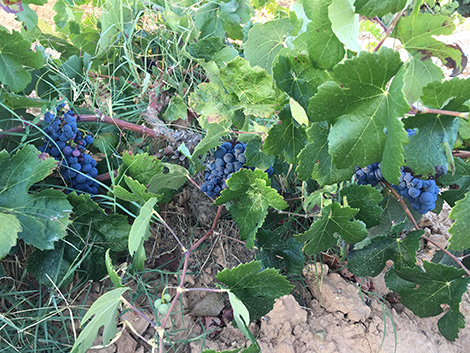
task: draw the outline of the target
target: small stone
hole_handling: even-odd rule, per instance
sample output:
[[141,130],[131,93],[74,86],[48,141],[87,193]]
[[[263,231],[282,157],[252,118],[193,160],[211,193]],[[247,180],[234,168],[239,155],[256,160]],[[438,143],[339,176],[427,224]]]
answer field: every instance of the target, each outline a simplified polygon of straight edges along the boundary
[[323,342],[326,340],[327,333],[324,329],[315,331],[314,336],[314,338],[316,341]]

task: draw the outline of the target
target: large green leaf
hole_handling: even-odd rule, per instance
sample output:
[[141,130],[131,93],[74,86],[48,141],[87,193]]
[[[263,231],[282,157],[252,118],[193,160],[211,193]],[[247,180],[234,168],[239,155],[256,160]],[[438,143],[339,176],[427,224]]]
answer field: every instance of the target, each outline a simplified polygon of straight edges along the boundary
[[369,185],[361,185],[354,184],[342,189],[340,193],[341,197],[346,196],[349,207],[360,209],[355,218],[364,222],[368,228],[380,224],[383,209],[378,205],[383,199],[381,193],[375,188]]
[[4,258],[10,251],[12,247],[16,245],[18,236],[18,233],[22,231],[20,222],[16,216],[12,214],[0,213],[0,260]]
[[18,151],[10,158],[9,154],[5,151],[0,151],[0,214],[14,215],[19,220],[22,231],[18,233],[18,237],[28,243],[40,249],[54,249],[54,243],[65,236],[70,214],[72,210],[65,194],[57,190],[47,189],[31,195],[29,191],[33,184],[40,181],[50,174],[55,167],[57,162],[52,158],[40,156],[38,150],[33,145],[28,145],[22,149]]
[[350,178],[354,171],[354,167],[340,169],[333,163],[330,155],[328,152],[328,137],[329,131],[328,124],[324,122],[317,123],[313,123],[306,131],[308,139],[310,143],[303,148],[298,156],[298,165],[296,170],[298,178],[301,180],[307,180],[311,178],[317,181],[321,186],[333,184],[344,180]]
[[291,20],[288,17],[270,21],[264,23],[258,23],[253,26],[248,33],[248,37],[244,49],[245,58],[250,62],[251,66],[259,66],[266,69],[267,73],[271,75],[273,61],[278,53],[286,46],[285,42],[288,34],[292,26]]
[[466,194],[465,198],[456,202],[449,215],[449,217],[455,221],[450,228],[448,232],[452,235],[449,239],[449,250],[464,250],[470,248],[470,237],[469,233],[470,227],[470,219],[469,215],[470,205],[470,198],[469,194]]
[[311,97],[316,94],[318,90],[318,86],[327,81],[331,77],[323,70],[314,69],[310,60],[306,54],[292,50],[292,51],[285,50],[277,57],[273,64],[273,75],[277,88],[285,92],[302,106],[306,111],[308,107],[308,102]]
[[328,8],[328,16],[331,22],[331,28],[339,40],[349,49],[358,53],[361,49],[358,41],[359,31],[359,15],[355,14],[354,0],[333,0],[331,4]]
[[351,219],[357,214],[358,210],[348,207],[343,207],[338,203],[334,202],[333,204],[322,208],[322,218],[316,221],[311,225],[310,229],[303,233],[295,235],[297,240],[305,243],[303,250],[306,255],[314,255],[326,250],[336,245],[338,238],[334,235],[338,234],[346,241],[350,243],[356,243],[367,237],[367,231],[363,222]]
[[150,156],[146,153],[142,153],[135,155],[132,154],[132,152],[124,152],[122,156],[122,164],[119,169],[119,173],[117,178],[118,184],[122,182],[124,174],[138,181],[144,185],[148,185],[152,178],[156,175],[161,173],[163,169],[163,166],[160,160],[156,157]]
[[103,326],[102,344],[107,345],[115,336],[118,332],[116,323],[116,319],[118,314],[117,308],[121,302],[121,297],[129,288],[125,287],[123,288],[117,288],[104,294],[97,299],[89,309],[81,321],[81,327],[89,320],[90,320],[82,330],[75,342],[71,350],[71,353],[85,353],[92,345],[98,334],[99,329]]
[[291,115],[290,106],[286,106],[279,114],[279,118],[282,124],[273,125],[269,131],[263,146],[263,151],[267,154],[276,156],[290,164],[294,164],[297,163],[297,156],[300,152],[307,142],[307,136],[303,127],[297,127]]
[[354,4],[356,13],[363,15],[369,18],[376,16],[381,17],[387,14],[392,13],[392,14],[396,13],[404,8],[408,0],[355,0]]
[[424,105],[432,108],[459,111],[469,111],[469,106],[465,104],[468,100],[468,91],[470,91],[470,79],[464,79],[454,78],[450,80],[442,82],[431,82],[423,88],[423,93],[421,99]]
[[455,340],[462,325],[462,317],[459,310],[459,305],[463,294],[467,291],[467,287],[470,282],[470,277],[465,277],[465,270],[441,264],[436,264],[425,261],[423,265],[425,272],[418,267],[395,269],[398,276],[405,280],[418,285],[410,289],[405,288],[399,292],[401,298],[401,302],[415,314],[420,317],[425,317],[438,315],[443,311],[442,304],[448,304],[453,312],[449,315],[458,319],[453,322],[449,322],[449,317],[443,316],[438,323],[439,328],[444,328],[440,332],[449,340]]
[[336,82],[327,82],[320,87],[318,93],[310,99],[308,114],[310,119],[317,121],[327,120],[333,125],[329,134],[329,151],[336,166],[342,169],[357,166],[365,166],[371,163],[382,161],[385,148],[389,150],[383,161],[383,172],[386,179],[392,182],[398,182],[399,173],[403,158],[400,152],[407,141],[406,135],[399,118],[410,109],[404,98],[400,83],[394,80],[388,92],[386,87],[390,79],[396,74],[402,63],[398,53],[384,47],[379,53],[373,53],[361,52],[358,56],[334,67],[332,75]]
[[131,178],[124,174],[124,182],[128,189],[127,189],[120,185],[116,185],[113,189],[113,194],[118,198],[130,202],[145,202],[152,198],[156,198],[161,199],[161,195],[156,194],[149,192],[146,186],[142,184],[138,181]]
[[27,264],[27,270],[33,274],[38,282],[39,283],[47,287],[51,287],[56,286],[60,288],[65,286],[73,280],[74,275],[70,268],[71,263],[68,260],[64,255],[65,246],[69,246],[62,243],[53,250],[45,250],[43,251],[36,249],[30,254],[28,255]]
[[232,269],[225,269],[217,274],[216,279],[228,286],[229,291],[235,294],[243,303],[249,311],[251,321],[255,320],[268,313],[273,307],[275,299],[288,294],[293,288],[284,276],[280,275],[278,270],[274,269],[266,269],[261,272],[261,263],[258,261],[253,261],[248,263],[242,264]]
[[189,173],[187,169],[177,164],[163,163],[163,166],[168,169],[168,173],[163,173],[155,175],[151,180],[148,187],[149,192],[161,192],[167,189],[176,190],[183,186],[188,179]]
[[455,167],[455,174],[449,173],[443,176],[438,181],[446,186],[455,184],[458,187],[454,188],[450,188],[442,193],[442,195],[445,200],[452,208],[455,204],[455,202],[463,198],[470,188],[470,163],[463,160],[457,157]]
[[425,175],[433,175],[435,172],[435,167],[443,166],[446,170],[449,164],[446,150],[453,147],[456,140],[459,126],[458,118],[448,116],[429,114],[423,114],[405,120],[405,125],[407,129],[417,129],[417,133],[409,138],[409,144],[405,146],[405,153],[406,165],[410,167],[415,173]]
[[275,157],[267,154],[262,150],[263,143],[260,138],[255,138],[248,141],[246,145],[245,151],[245,155],[247,159],[246,165],[250,167],[255,167],[260,169],[265,170],[274,165],[274,161]]
[[23,38],[23,36],[18,32],[9,33],[8,31],[2,30],[0,33],[0,82],[10,87],[12,91],[17,92],[24,90],[32,78],[30,73],[25,68],[25,66],[40,69],[44,64],[44,60],[40,51],[35,52],[31,50],[31,43]]
[[240,107],[242,107],[246,115],[251,115],[267,117],[274,113],[285,100],[284,94],[273,86],[272,78],[267,74],[265,70],[257,66],[253,67],[243,58],[237,57],[220,70],[221,72],[220,76],[228,92],[236,95],[240,101]]
[[201,31],[200,36],[202,38],[213,36],[224,37],[225,33],[233,39],[243,39],[243,36],[241,24],[246,23],[254,13],[254,9],[250,4],[248,0],[243,0],[213,1],[213,0],[206,3],[197,10],[194,20],[197,28]]
[[306,44],[308,53],[311,61],[316,68],[323,69],[331,69],[340,61],[344,58],[345,52],[344,46],[336,36],[332,29],[332,25],[329,16],[328,9],[334,0],[303,0],[303,4],[305,12],[308,18],[312,20],[307,27],[307,32],[301,35]]
[[247,246],[251,248],[254,244],[254,236],[263,223],[270,206],[279,210],[286,208],[287,204],[277,191],[268,186],[268,175],[264,172],[258,169],[253,171],[246,169],[242,169],[232,175],[226,182],[228,188],[223,190],[220,197],[216,200],[216,204],[220,205],[229,201],[233,201],[228,207],[231,214],[240,229],[240,236],[242,240],[246,240]]
[[220,138],[228,133],[229,129],[217,123],[213,123],[208,126],[206,135],[199,143],[196,147],[192,155],[192,161],[196,160],[198,157],[203,155],[207,152],[212,148],[217,148],[220,144]]
[[149,230],[150,221],[153,213],[153,208],[157,202],[157,198],[152,198],[145,203],[142,207],[137,218],[135,220],[131,228],[128,241],[128,247],[130,255],[133,256],[138,250],[138,248],[143,246],[143,243],[147,238],[150,235]]
[[378,236],[373,238],[370,244],[363,248],[350,253],[348,257],[348,270],[354,274],[361,277],[369,276],[374,277],[380,274],[383,270],[386,264],[387,260],[393,260],[396,267],[404,265],[409,266],[413,266],[416,261],[416,253],[419,249],[420,245],[420,239],[424,232],[423,230],[411,232],[402,240],[399,233],[391,234],[387,236]]
[[434,36],[445,35],[451,35],[455,29],[455,25],[450,17],[446,16],[441,16],[433,14],[417,14],[419,15],[404,17],[399,20],[391,36],[400,40],[405,49],[413,53],[419,53],[422,60],[432,56],[439,58],[443,65],[453,62],[460,73],[462,66],[462,55],[460,51],[434,38]]

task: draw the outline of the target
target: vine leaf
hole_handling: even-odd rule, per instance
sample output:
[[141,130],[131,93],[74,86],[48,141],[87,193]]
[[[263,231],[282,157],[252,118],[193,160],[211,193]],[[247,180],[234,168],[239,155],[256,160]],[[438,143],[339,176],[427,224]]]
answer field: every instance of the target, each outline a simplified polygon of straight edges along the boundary
[[380,274],[384,269],[387,260],[393,260],[396,267],[404,265],[409,266],[413,266],[416,261],[416,253],[419,249],[420,245],[420,239],[424,232],[423,230],[411,232],[407,234],[406,238],[401,239],[399,233],[392,233],[386,236],[379,236],[372,238],[371,243],[364,248],[351,252],[348,258],[348,270],[357,276],[364,277],[369,276],[374,277]]
[[84,329],[81,331],[72,348],[71,353],[85,353],[92,345],[98,334],[99,329],[103,326],[103,330],[102,341],[103,345],[107,345],[115,336],[118,332],[116,323],[117,311],[118,307],[121,302],[121,296],[131,288],[125,287],[121,288],[117,288],[104,294],[95,301],[83,318],[80,325],[82,326],[89,320]]
[[461,312],[452,310],[452,308],[447,311],[445,315],[438,320],[438,326],[439,330],[444,337],[450,341],[455,341],[458,337],[459,330],[465,328],[465,316]]
[[296,164],[298,155],[307,142],[307,136],[305,130],[301,127],[296,127],[290,111],[290,107],[286,106],[279,114],[280,124],[272,126],[264,143],[263,147],[263,151],[267,154],[276,156],[290,164]]
[[302,0],[306,16],[312,21],[307,26],[307,31],[300,36],[306,43],[308,54],[313,65],[319,69],[331,69],[340,61],[344,58],[345,54],[344,46],[336,36],[332,29],[332,24],[329,18],[328,8],[332,4],[333,0]]
[[315,69],[312,64],[308,56],[304,53],[291,50],[292,51],[285,50],[276,58],[273,64],[273,77],[278,88],[286,93],[296,101],[307,111],[309,99],[316,94],[318,90],[318,86],[327,81],[331,77],[323,70]]
[[470,79],[462,79],[454,78],[450,80],[442,82],[431,82],[423,88],[423,93],[421,99],[424,105],[435,108],[456,111],[469,111],[469,107],[465,104],[468,100],[468,95],[466,94],[470,89]]
[[208,152],[212,148],[218,147],[220,144],[219,139],[230,131],[222,125],[215,123],[209,125],[206,135],[198,144],[195,149],[191,157],[193,161],[197,160],[197,157],[201,156]]
[[459,305],[463,294],[467,291],[467,287],[470,282],[470,277],[465,277],[465,270],[441,264],[436,264],[428,262],[423,262],[424,272],[418,267],[409,268],[403,267],[395,270],[398,276],[405,280],[416,284],[419,287],[405,288],[399,291],[401,298],[401,302],[415,314],[420,317],[434,316],[440,314],[443,310],[441,304],[448,304],[453,312],[450,316],[461,318],[453,322],[449,322],[449,317],[442,317],[438,323],[439,328],[443,327],[445,330],[440,332],[449,340],[454,340],[462,324],[462,317],[460,316]]
[[40,51],[35,52],[31,50],[31,43],[25,39],[20,33],[14,31],[11,33],[5,30],[0,31],[0,82],[10,87],[12,91],[17,92],[24,90],[31,81],[32,79],[31,74],[23,67],[26,66],[38,69],[44,65],[44,60]]
[[224,37],[226,32],[231,39],[243,39],[242,27],[240,25],[241,23],[245,23],[254,15],[254,10],[248,0],[232,0],[228,1],[209,1],[198,9],[194,19],[196,27],[201,31],[200,38],[210,37],[211,36]]
[[402,64],[398,53],[383,47],[379,53],[372,53],[362,52],[356,57],[336,66],[333,70],[332,76],[337,82],[327,82],[320,87],[318,93],[310,99],[308,112],[309,118],[316,122],[326,120],[333,125],[329,134],[329,151],[336,166],[341,169],[350,168],[358,165],[362,166],[381,161],[387,139],[389,139],[389,155],[398,156],[384,162],[384,175],[388,179],[391,170],[391,182],[398,181],[402,158],[400,150],[407,141],[405,132],[399,118],[409,110],[409,106],[404,99],[400,84],[396,83],[393,90],[387,91],[386,86],[389,80],[395,75]]
[[228,208],[232,216],[240,229],[240,235],[242,240],[246,240],[247,246],[251,248],[254,244],[254,236],[263,223],[268,211],[269,206],[279,210],[286,208],[287,204],[277,192],[268,185],[268,175],[264,172],[258,169],[253,171],[246,169],[242,169],[232,175],[226,182],[228,188],[223,190],[220,197],[216,201],[216,205],[221,205],[229,201],[233,201]]
[[119,169],[119,172],[117,178],[117,184],[120,184],[124,174],[138,181],[144,185],[148,185],[154,176],[161,173],[163,169],[163,165],[161,161],[156,157],[150,156],[146,153],[142,153],[135,155],[128,151],[123,153],[122,158],[122,164]]
[[405,121],[405,125],[407,129],[417,129],[417,133],[409,138],[409,144],[404,147],[406,163],[415,173],[425,175],[429,174],[431,175],[435,173],[435,166],[442,166],[447,169],[449,163],[446,153],[446,146],[454,146],[456,140],[459,127],[459,123],[458,118],[440,115],[430,114],[421,114]]
[[253,67],[243,58],[237,57],[220,70],[220,77],[227,91],[236,95],[240,102],[240,106],[244,111],[246,115],[252,115],[266,117],[272,115],[277,108],[285,101],[285,95],[280,91],[274,87],[272,79],[265,70],[257,66]]
[[375,188],[369,185],[359,185],[353,184],[343,189],[340,192],[341,197],[347,196],[348,207],[349,206],[360,210],[356,215],[355,218],[364,222],[368,228],[380,224],[383,209],[378,205],[383,199],[381,193]]
[[168,122],[175,121],[179,119],[183,120],[187,119],[187,114],[188,110],[186,105],[184,101],[180,96],[176,95],[170,99],[169,105],[163,114],[164,119]]
[[121,32],[125,33],[127,28],[128,29],[132,28],[128,25],[132,23],[132,11],[129,5],[120,3],[120,0],[112,0],[104,2],[102,12],[102,16],[100,17],[101,29],[100,38],[96,46],[98,58],[105,55],[112,45],[115,39]]
[[14,215],[20,223],[21,229],[18,233],[19,238],[41,250],[54,249],[54,243],[65,236],[72,209],[65,194],[57,190],[47,189],[35,194],[27,193],[33,184],[42,180],[49,175],[56,166],[57,161],[49,157],[44,157],[33,145],[28,145],[18,151],[10,158],[8,152],[4,150],[0,152],[0,215]]
[[350,221],[359,211],[349,207],[341,207],[340,203],[335,203],[322,208],[322,218],[316,221],[311,225],[310,229],[303,233],[295,235],[296,239],[300,242],[305,242],[303,250],[306,255],[314,255],[326,250],[336,245],[338,238],[335,234],[339,234],[346,242],[355,243],[367,238],[367,231],[363,222],[356,220]]
[[245,155],[247,159],[246,165],[251,167],[255,167],[260,169],[265,170],[274,165],[274,161],[275,157],[267,154],[262,150],[263,143],[260,138],[255,138],[248,141],[245,150]]
[[449,229],[451,236],[449,239],[449,250],[464,250],[470,248],[470,238],[468,232],[470,228],[470,220],[468,216],[468,211],[470,208],[470,198],[469,194],[466,194],[464,199],[457,201],[455,205],[450,212],[449,217],[455,221]]
[[402,44],[408,51],[419,52],[422,59],[426,59],[432,56],[439,58],[443,65],[454,68],[460,73],[464,68],[462,65],[462,53],[453,47],[433,38],[434,36],[445,35],[451,35],[455,29],[455,25],[450,17],[444,16],[440,16],[433,14],[418,14],[420,15],[401,18],[398,22],[391,36],[400,40]]
[[[420,53],[410,52],[410,58],[400,69],[397,74],[396,79],[403,81],[403,90],[405,98],[407,101],[412,103],[418,101],[422,94],[423,88],[429,83],[435,81],[442,81],[444,77],[443,70],[433,63],[431,58],[427,59],[419,59]],[[427,97],[429,93],[426,93],[423,98]]]
[[[128,247],[130,255],[132,256],[143,253],[145,258],[145,251],[143,248],[144,241],[150,236],[149,226],[151,218],[153,213],[153,209],[155,205],[158,200],[157,198],[152,198],[147,201],[141,208],[138,216],[135,220],[132,226],[129,234],[128,243]],[[143,265],[144,257],[143,261],[139,262],[136,267],[137,271],[143,269]]]
[[124,287],[121,283],[121,279],[114,268],[111,258],[109,254],[111,249],[107,249],[106,253],[105,254],[105,262],[107,270],[109,276],[111,281],[116,288],[119,288]]
[[[200,39],[195,43],[190,44],[186,47],[188,52],[194,59],[203,59],[207,61],[213,60],[216,53],[224,48],[224,44],[221,37],[208,37]],[[174,96],[173,98],[179,96]],[[171,107],[171,100],[170,105]]]
[[124,174],[124,179],[125,183],[130,191],[120,185],[116,185],[113,189],[113,194],[117,197],[123,200],[130,202],[141,202],[143,203],[154,197],[161,199],[161,195],[155,194],[148,192],[147,187],[136,180],[131,178]]
[[369,18],[376,16],[381,17],[389,13],[393,14],[398,12],[404,8],[408,0],[355,0],[354,4],[356,13],[363,15]]
[[285,277],[279,274],[279,270],[270,268],[261,271],[261,262],[256,261],[242,264],[232,269],[225,269],[216,275],[216,279],[226,285],[231,293],[241,300],[248,310],[252,321],[258,319],[273,309],[275,299],[290,293],[293,287]]
[[309,143],[300,152],[298,156],[298,165],[296,169],[297,175],[300,180],[307,180],[311,178],[317,181],[321,186],[333,184],[349,178],[354,172],[353,167],[342,169],[337,168],[328,152],[328,138],[329,130],[328,125],[324,121],[319,123],[313,123],[306,131],[307,136]]
[[459,200],[463,198],[470,188],[470,163],[466,162],[459,158],[456,159],[455,172],[453,176],[450,172],[439,179],[440,183],[441,183],[447,186],[449,185],[456,184],[459,188],[451,188],[443,192],[442,195],[446,202],[452,207],[454,207],[455,203]]
[[245,44],[244,50],[245,58],[250,62],[251,66],[259,66],[265,69],[269,75],[271,75],[273,62],[278,53],[286,46],[285,41],[292,27],[291,19],[287,18],[283,18],[263,23],[258,23],[253,26],[248,33],[248,38]]
[[12,214],[0,213],[0,232],[1,236],[0,249],[0,259],[3,259],[17,243],[18,233],[22,231],[22,228],[20,222],[16,216]]
[[189,173],[187,169],[181,166],[176,164],[166,163],[162,163],[164,167],[170,171],[167,173],[163,173],[155,175],[150,181],[148,188],[150,192],[161,192],[167,189],[176,190],[183,186],[188,179]]
[[328,8],[328,16],[331,22],[331,28],[339,40],[349,49],[358,53],[361,49],[358,41],[359,31],[359,15],[355,14],[354,0],[333,0],[331,4]]

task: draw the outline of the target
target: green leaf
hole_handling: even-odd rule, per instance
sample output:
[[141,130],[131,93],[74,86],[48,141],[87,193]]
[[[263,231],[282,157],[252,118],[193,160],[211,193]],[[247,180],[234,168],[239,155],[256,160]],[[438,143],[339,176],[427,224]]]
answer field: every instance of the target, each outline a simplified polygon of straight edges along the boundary
[[122,288],[117,288],[104,294],[95,301],[83,318],[81,322],[81,327],[89,320],[91,320],[80,333],[72,348],[71,353],[85,353],[92,345],[98,334],[99,329],[103,326],[102,344],[107,345],[115,337],[118,332],[116,324],[116,318],[118,314],[117,308],[121,302],[121,296],[131,288],[126,287]]
[[420,54],[418,53],[411,52],[410,59],[400,68],[395,79],[403,81],[403,91],[406,100],[411,103],[418,101],[422,94],[423,88],[429,83],[435,81],[441,81],[444,77],[442,69],[435,65],[430,58],[428,59],[423,59],[419,58]]
[[305,242],[303,250],[306,255],[314,255],[326,250],[336,245],[338,239],[334,234],[339,234],[344,240],[350,243],[355,243],[360,241],[367,237],[367,231],[364,224],[360,221],[356,220],[351,220],[359,211],[349,207],[342,207],[339,203],[335,203],[322,208],[322,218],[316,221],[311,225],[310,229],[303,233],[295,235],[296,239],[300,242]]
[[274,165],[274,156],[267,155],[262,149],[263,143],[260,138],[255,138],[248,141],[245,150],[245,155],[247,159],[246,164],[247,166],[254,167],[264,170],[268,169],[269,167]]
[[455,26],[452,19],[447,16],[441,16],[433,14],[419,14],[416,16],[408,16],[400,19],[390,36],[400,40],[405,49],[411,52],[420,54],[422,60],[426,59],[432,56],[439,58],[444,66],[452,61],[458,67],[462,67],[462,59],[461,52],[453,47],[435,39],[434,36],[445,35],[450,35],[455,31]]
[[228,133],[230,131],[222,125],[215,123],[209,125],[206,136],[202,139],[196,147],[191,157],[193,161],[198,157],[203,155],[211,149],[220,146],[220,138]]
[[273,64],[273,77],[276,83],[276,87],[285,92],[302,106],[307,111],[309,99],[317,93],[319,86],[331,77],[323,70],[319,70],[314,68],[308,56],[304,53],[293,51],[283,51],[276,59]]
[[322,122],[318,123],[313,123],[306,131],[307,136],[309,143],[301,151],[298,157],[298,165],[296,169],[297,175],[300,180],[307,180],[310,178],[317,181],[321,186],[333,184],[350,178],[354,172],[354,168],[339,169],[332,161],[330,154],[328,152],[328,137],[329,131],[328,124]]
[[251,248],[254,243],[254,236],[263,223],[270,206],[279,210],[286,208],[287,204],[277,192],[268,185],[268,177],[266,173],[258,169],[253,171],[246,169],[242,169],[232,175],[226,182],[228,188],[223,190],[220,197],[216,200],[216,204],[220,205],[229,201],[233,201],[228,207],[231,214],[240,229],[240,236],[242,240],[246,240],[247,246]]
[[267,73],[271,76],[273,62],[279,51],[287,46],[285,42],[292,26],[291,20],[288,18],[282,18],[280,19],[272,20],[265,23],[257,23],[252,27],[248,33],[248,38],[245,44],[244,51],[245,57],[250,63],[252,67],[257,66],[266,69]]
[[253,67],[243,58],[237,57],[220,70],[220,77],[227,91],[236,95],[240,102],[240,107],[242,107],[246,115],[251,115],[267,117],[274,113],[285,99],[284,94],[274,87],[272,79],[265,70],[257,66]]
[[143,203],[147,201],[152,198],[158,198],[158,200],[162,200],[162,196],[154,193],[148,192],[147,187],[136,180],[124,175],[124,181],[126,185],[130,191],[120,185],[116,185],[113,189],[113,193],[116,197],[129,202],[139,202]]
[[[407,140],[399,118],[410,109],[404,98],[399,84],[392,84],[390,92],[386,90],[387,83],[395,75],[402,64],[398,53],[383,47],[379,53],[373,53],[361,52],[358,56],[334,67],[332,75],[336,82],[327,82],[320,87],[318,93],[310,99],[308,114],[313,121],[327,120],[333,125],[329,134],[329,151],[336,166],[341,169],[353,167],[357,165],[362,166],[381,161],[387,143],[395,153],[392,153],[393,160],[384,160],[384,175],[388,180],[390,169],[393,173],[391,179],[398,178],[402,157],[397,151]],[[388,136],[384,133],[388,129]]]
[[470,89],[470,79],[462,79],[454,78],[450,80],[442,82],[431,82],[423,88],[423,93],[421,99],[424,105],[434,108],[447,110],[469,112],[469,107],[465,104],[468,100],[468,95],[467,93]]
[[308,24],[306,34],[303,36],[306,42],[307,47],[307,51],[311,61],[316,68],[321,69],[331,69],[340,61],[344,58],[345,54],[344,46],[336,36],[332,29],[332,24],[329,18],[329,7],[333,2],[333,0],[303,0],[304,9],[306,14],[312,21]]
[[383,199],[381,193],[375,188],[369,185],[360,186],[360,185],[353,184],[343,189],[340,192],[341,197],[347,196],[348,207],[349,206],[360,210],[356,215],[355,218],[364,222],[368,228],[380,224],[383,209],[378,205]]
[[302,127],[298,127],[297,128],[291,115],[290,107],[286,106],[279,114],[279,118],[282,124],[273,125],[269,131],[263,146],[263,151],[267,154],[276,156],[290,164],[297,164],[297,156],[305,145],[307,141],[307,136],[305,131]]
[[420,245],[420,239],[424,232],[423,230],[411,232],[402,240],[399,233],[391,234],[387,236],[378,236],[373,238],[370,244],[361,249],[351,252],[348,257],[348,270],[357,276],[364,277],[369,276],[374,277],[380,274],[383,270],[386,264],[387,260],[393,260],[396,267],[404,265],[409,266],[413,266],[416,261],[416,253],[419,249]]
[[389,13],[393,14],[398,12],[406,6],[407,0],[355,0],[354,4],[356,13],[363,15],[369,18],[371,18],[376,16],[381,17]]
[[254,13],[254,9],[250,4],[248,0],[231,0],[227,1],[209,1],[198,9],[195,15],[194,19],[196,27],[201,31],[200,38],[210,37],[213,36],[224,37],[226,32],[231,39],[243,39],[242,27],[239,25],[245,23],[251,18]]
[[448,340],[454,342],[458,337],[459,330],[465,328],[465,316],[461,313],[457,311],[457,312],[451,309],[442,317],[438,321],[438,327],[441,334]]
[[470,198],[469,194],[466,194],[464,199],[457,201],[455,205],[450,212],[449,217],[455,221],[452,225],[448,230],[451,235],[449,239],[449,243],[448,250],[464,250],[470,248],[470,238],[469,234],[470,224],[469,212],[470,208]]
[[331,22],[331,27],[334,33],[341,42],[349,49],[356,52],[362,51],[361,50],[358,40],[359,32],[359,15],[355,14],[354,0],[333,0],[331,4],[328,8],[328,16]]
[[31,43],[23,38],[23,36],[18,32],[0,31],[0,82],[10,87],[13,92],[18,92],[24,90],[28,84],[32,80],[31,75],[24,67],[26,66],[38,69],[44,65],[44,60],[40,51],[35,52],[31,50]]
[[0,213],[0,260],[4,258],[17,243],[18,233],[22,231],[22,228],[20,222],[16,216],[11,214]]
[[280,275],[278,270],[272,269],[266,269],[261,272],[261,263],[258,261],[253,261],[248,263],[242,264],[232,269],[225,269],[216,275],[217,280],[227,285],[230,292],[234,294],[241,300],[248,310],[252,321],[258,319],[272,310],[276,298],[289,294],[293,287],[289,283],[284,276]]
[[453,146],[456,140],[459,126],[458,118],[448,116],[429,114],[421,114],[410,119],[406,119],[405,124],[406,128],[417,129],[417,134],[409,137],[409,144],[405,146],[405,153],[406,165],[410,167],[416,174],[429,175],[434,175],[436,166],[444,166],[446,169],[449,164],[446,153],[446,145]]
[[187,46],[187,50],[190,55],[196,59],[203,59],[207,61],[214,59],[214,55],[225,47],[221,37],[209,37],[200,39],[195,43],[190,44]]
[[163,114],[164,119],[169,122],[174,121],[180,119],[185,120],[187,117],[187,107],[182,98],[181,97],[176,95],[172,97],[169,104],[167,108]]
[[131,228],[128,241],[128,247],[130,255],[134,257],[134,253],[138,251],[139,247],[142,247],[144,242],[149,236],[149,228],[150,222],[153,212],[153,208],[157,202],[157,198],[152,198],[147,201],[142,207],[137,218],[135,220]]
[[65,194],[57,190],[46,189],[38,193],[28,193],[33,184],[40,181],[49,175],[56,166],[56,161],[52,158],[39,155],[39,151],[32,145],[28,145],[19,150],[10,158],[9,154],[5,151],[0,152],[0,202],[0,214],[14,215],[19,221],[22,229],[18,234],[19,238],[41,250],[54,248],[54,243],[65,236],[70,214],[72,210]]
[[124,175],[128,176],[144,185],[148,185],[153,177],[161,173],[163,169],[162,162],[156,157],[150,156],[146,153],[142,153],[134,155],[130,152],[124,152],[122,156],[122,164],[119,169],[119,173],[117,179],[119,184],[122,180]]
[[241,300],[237,298],[235,294],[231,292],[228,292],[230,304],[233,310],[234,316],[234,318],[237,323],[238,327],[247,326],[249,325],[250,321],[250,315],[248,310]]
[[236,96],[226,93],[224,88],[214,83],[201,83],[198,87],[190,96],[189,103],[192,109],[196,111],[200,116],[199,118],[201,126],[207,128],[207,124],[218,123],[230,123],[233,116],[239,104],[239,102]]
[[60,288],[63,288],[73,280],[73,273],[70,269],[71,263],[64,256],[65,244],[61,244],[53,250],[41,250],[35,249],[32,253],[28,255],[27,264],[27,270],[33,274],[39,283],[47,287],[52,287],[54,285]]
[[455,184],[459,187],[456,188],[450,188],[442,193],[444,200],[452,207],[454,208],[455,202],[463,198],[470,188],[470,163],[466,162],[459,158],[456,159],[455,172],[453,176],[450,172],[439,179],[439,182],[447,186]]
[[167,189],[176,190],[183,186],[188,179],[189,173],[187,169],[179,165],[175,164],[167,163],[163,163],[163,166],[170,171],[167,173],[163,173],[155,175],[150,181],[149,186],[149,192],[154,192],[152,193],[161,192]]
[[113,264],[109,254],[110,250],[108,248],[105,254],[105,261],[108,274],[113,284],[116,288],[121,288],[124,286],[121,284],[121,280],[120,278],[116,272],[113,266]]

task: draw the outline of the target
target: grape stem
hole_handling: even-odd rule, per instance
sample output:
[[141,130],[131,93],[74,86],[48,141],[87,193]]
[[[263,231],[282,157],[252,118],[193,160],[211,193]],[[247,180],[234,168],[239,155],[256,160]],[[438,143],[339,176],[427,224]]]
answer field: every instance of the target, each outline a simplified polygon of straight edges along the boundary
[[467,112],[460,112],[444,110],[439,109],[435,109],[424,107],[418,108],[412,105],[411,106],[411,113],[416,114],[438,114],[450,116],[460,117],[464,119],[469,120],[469,113]]
[[384,35],[376,46],[373,51],[376,52],[377,52],[382,45],[392,32],[396,25],[398,21],[402,16],[404,12],[405,9],[403,9],[403,10],[397,13],[393,21],[390,26],[391,27],[386,28]]
[[[413,224],[416,230],[419,230],[420,228],[407,206],[404,201],[401,197],[387,181],[381,181],[382,185],[386,187],[391,194],[393,195],[400,204],[409,218]],[[467,276],[470,276],[470,270],[464,265],[460,259],[439,244],[434,241],[424,234],[421,238],[432,244],[440,250],[441,250],[459,265],[466,272]]]

